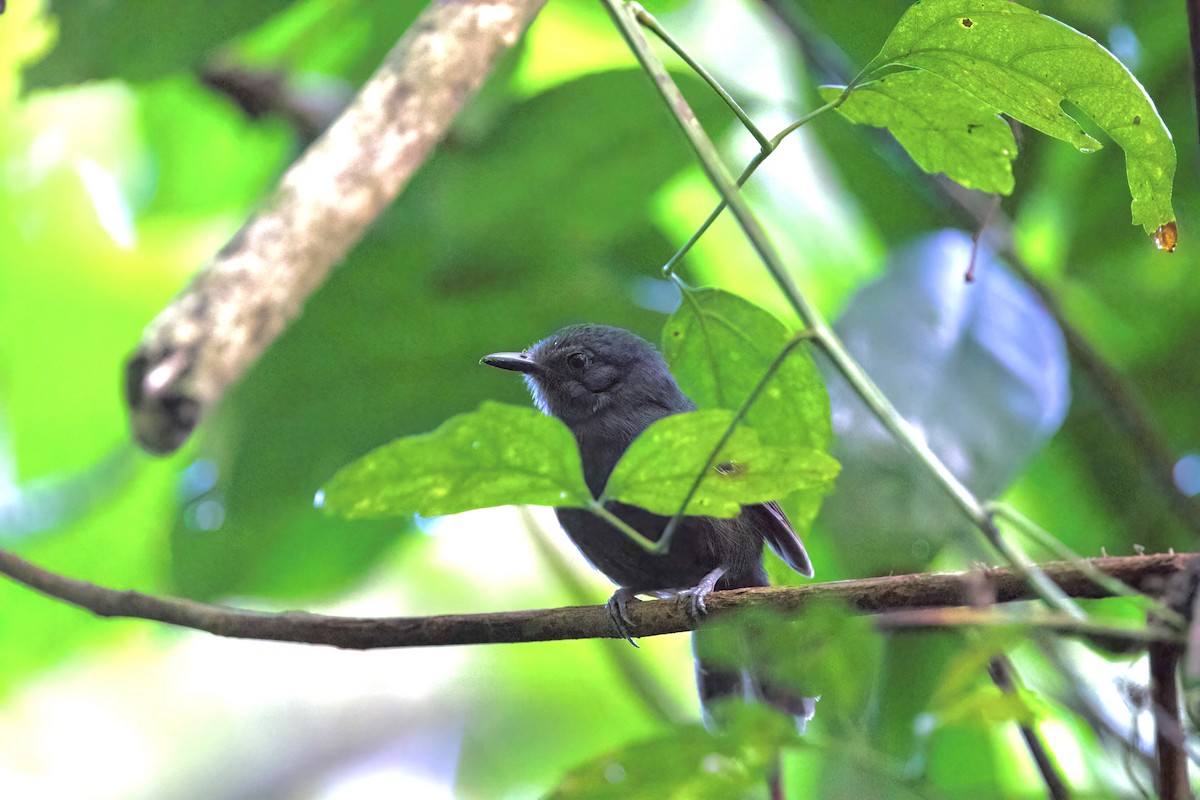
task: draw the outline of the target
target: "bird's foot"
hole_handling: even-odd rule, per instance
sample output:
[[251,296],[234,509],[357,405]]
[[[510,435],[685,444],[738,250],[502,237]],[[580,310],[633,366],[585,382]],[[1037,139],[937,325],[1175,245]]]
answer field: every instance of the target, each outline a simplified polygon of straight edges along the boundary
[[695,586],[678,592],[676,596],[679,600],[687,602],[691,619],[695,622],[707,614],[706,598],[714,591],[717,583],[727,570],[723,567],[718,567],[709,573]]
[[631,629],[637,627],[628,612],[628,605],[631,600],[635,600],[640,591],[626,587],[621,587],[615,591],[606,604],[606,609],[620,637],[624,639],[637,648],[637,642],[632,638]]

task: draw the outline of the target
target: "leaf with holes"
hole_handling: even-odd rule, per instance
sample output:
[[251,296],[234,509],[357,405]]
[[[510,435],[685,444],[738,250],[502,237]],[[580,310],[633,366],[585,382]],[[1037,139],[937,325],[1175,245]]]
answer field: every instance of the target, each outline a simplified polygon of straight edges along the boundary
[[633,442],[614,469],[604,490],[605,500],[619,500],[667,516],[680,510],[698,475],[704,475],[686,509],[686,514],[725,517],[737,516],[743,505],[779,499],[799,490],[827,487],[840,468],[836,461],[820,450],[764,445],[755,430],[739,425],[721,448],[711,467],[705,467],[734,418],[734,413],[723,408],[673,415],[655,422]]
[[369,518],[416,513],[433,516],[508,504],[559,506],[587,506],[593,500],[583,478],[581,460],[574,437],[562,423],[535,410],[486,401],[476,411],[452,417],[432,432],[401,438],[379,448],[338,471],[321,492],[325,510],[349,518]]
[[746,414],[745,421],[767,444],[827,450],[832,438],[828,393],[805,344],[793,347],[794,335],[769,312],[740,297],[717,289],[684,290],[682,306],[668,319],[663,331],[663,352],[684,392],[702,409],[723,408],[737,411],[782,352],[792,349]]
[[[1010,195],[1014,185],[1011,163],[1018,153],[1011,127],[991,108],[953,83],[933,73],[922,70],[910,70],[886,75],[857,86],[838,110],[852,122],[888,129],[922,169],[929,173],[944,173],[951,179],[968,188]],[[843,87],[823,86],[819,90],[824,100],[831,101],[841,94]]]
[[[1089,37],[1060,22],[1008,0],[928,0],[912,5],[899,21],[878,54],[864,72],[864,86],[899,69],[922,70],[937,75],[978,99],[981,103],[1046,134],[1067,141],[1085,153],[1101,147],[1063,110],[1062,103],[1067,100],[1090,118],[1125,151],[1134,223],[1142,225],[1166,250],[1171,238],[1159,233],[1174,224],[1171,196],[1176,157],[1170,134],[1145,90],[1119,60]],[[948,125],[973,123],[974,112],[945,121]],[[908,99],[924,103],[919,93]]]

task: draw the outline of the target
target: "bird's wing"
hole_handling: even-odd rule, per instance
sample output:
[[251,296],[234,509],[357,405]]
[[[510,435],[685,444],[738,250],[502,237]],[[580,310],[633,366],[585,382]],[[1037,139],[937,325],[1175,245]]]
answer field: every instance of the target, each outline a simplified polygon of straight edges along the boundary
[[802,542],[777,502],[769,502],[751,507],[755,512],[756,521],[760,526],[765,542],[791,568],[804,577],[813,577],[814,573],[812,564]]

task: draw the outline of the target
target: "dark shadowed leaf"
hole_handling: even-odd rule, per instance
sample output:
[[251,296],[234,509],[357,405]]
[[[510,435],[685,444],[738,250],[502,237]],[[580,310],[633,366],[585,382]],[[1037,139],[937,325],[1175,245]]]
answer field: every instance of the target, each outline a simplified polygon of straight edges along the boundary
[[654,423],[634,441],[611,473],[604,495],[666,516],[678,512],[697,477],[703,470],[704,476],[685,513],[721,517],[736,517],[743,505],[782,498],[797,490],[824,487],[837,475],[838,463],[820,450],[764,445],[755,430],[739,425],[706,471],[705,465],[734,418],[734,413],[720,408],[671,416]]
[[323,489],[324,508],[347,518],[370,518],[418,513],[425,516],[445,515],[473,509],[511,504],[586,506],[593,500],[584,482],[579,452],[572,433],[559,421],[532,409],[485,401],[477,411],[452,417],[432,432],[401,438],[377,449],[340,470]]
[[[1062,333],[1031,290],[1012,276],[989,248],[981,246],[975,256],[977,280],[969,285],[962,279],[973,252],[971,236],[955,230],[928,236],[892,257],[886,275],[856,295],[835,326],[847,348],[931,447],[978,497],[997,497],[1061,425],[1070,401],[1068,362]],[[877,574],[923,568],[948,538],[968,525],[957,508],[876,419],[832,367],[828,374],[838,433],[835,455],[845,466],[836,491],[822,507],[821,526],[840,544],[836,556],[852,574]]]
[[55,2],[51,8],[59,23],[59,40],[51,54],[26,73],[31,87],[55,86],[98,79],[117,78],[133,81],[146,81],[174,72],[186,71],[201,64],[213,49],[261,23],[290,4],[290,0],[261,0],[249,3],[236,0],[216,0],[200,3],[179,3],[168,0],[141,0],[135,3],[80,2]]

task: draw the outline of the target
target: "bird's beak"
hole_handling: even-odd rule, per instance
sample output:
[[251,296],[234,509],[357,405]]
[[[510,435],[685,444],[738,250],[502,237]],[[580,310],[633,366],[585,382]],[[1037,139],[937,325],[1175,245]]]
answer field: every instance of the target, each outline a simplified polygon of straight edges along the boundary
[[543,369],[529,354],[520,352],[501,352],[491,354],[483,357],[479,363],[498,368],[533,375],[540,375]]

